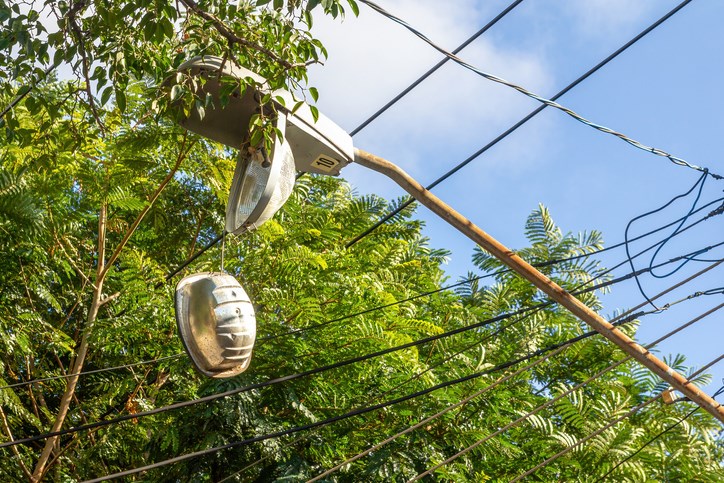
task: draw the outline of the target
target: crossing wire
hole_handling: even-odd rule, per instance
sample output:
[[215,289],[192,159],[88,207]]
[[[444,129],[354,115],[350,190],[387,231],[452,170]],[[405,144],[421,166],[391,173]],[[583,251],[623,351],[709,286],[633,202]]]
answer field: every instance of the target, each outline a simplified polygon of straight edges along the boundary
[[[497,380],[495,384],[486,387],[458,402],[448,406],[434,415],[424,419],[413,425],[408,427],[392,436],[362,452],[338,464],[326,471],[307,481],[307,483],[311,483],[319,480],[329,475],[347,465],[379,449],[398,438],[411,432],[435,420],[453,410],[473,400],[498,384]],[[675,330],[667,334],[655,342],[647,346],[648,349],[695,323],[714,312],[722,308],[724,304],[720,304],[719,306],[686,323]],[[632,359],[629,355],[623,361],[615,363],[612,367],[616,367],[622,363]],[[524,368],[526,370],[538,364],[538,361]],[[509,376],[511,377],[518,374],[522,369]],[[565,346],[560,349],[564,349],[570,346]]]
[[[285,333],[274,334],[260,338],[258,341],[262,342],[284,336],[293,335],[301,333],[355,317],[412,301],[477,281],[512,271],[507,268],[491,273],[466,279],[432,291],[425,292],[397,301],[375,307],[306,327],[292,330]],[[0,386],[0,390],[13,388],[50,381],[119,370],[147,364],[151,364],[182,356],[184,352],[156,359],[70,374],[46,377]],[[674,258],[648,269],[643,269],[623,276],[604,284],[597,285],[596,289],[631,278],[635,274],[640,275],[653,268],[654,269],[687,258],[699,255],[724,244],[722,242],[693,252]],[[626,242],[621,242],[614,245],[573,256],[561,259],[551,260],[533,264],[537,267],[545,267],[590,256],[623,246]],[[631,239],[627,242],[633,242],[669,227],[687,217],[683,217],[668,224]],[[717,208],[703,218],[681,230],[677,234],[682,233],[693,226],[717,214],[721,214],[721,210]],[[575,288],[579,289],[628,262],[622,262],[595,278]],[[713,204],[721,202],[724,198],[719,198],[697,209],[692,214],[702,211]],[[658,242],[645,250],[631,257],[634,259],[663,242]],[[184,267],[181,267],[167,276],[169,279]],[[718,260],[697,260],[704,262],[715,262]]]
[[[560,98],[636,43],[671,17],[688,4],[692,0],[685,0],[664,15],[607,57],[597,64],[550,98],[550,101],[555,101]],[[427,186],[426,190],[431,190],[454,174],[514,132],[546,108],[549,104],[542,104],[504,132],[460,163]],[[388,221],[414,202],[414,198],[407,201],[380,219],[375,224],[346,244],[348,248],[352,246],[370,234],[380,226]]]
[[[538,350],[513,360],[508,361],[491,368],[441,383],[423,390],[370,406],[356,409],[334,417],[300,426],[239,441],[179,456],[141,467],[112,474],[86,481],[85,483],[94,483],[127,476],[213,453],[230,448],[281,437],[330,424],[398,404],[419,397],[424,396],[438,390],[507,369],[521,363],[600,334],[593,330],[583,334]],[[636,317],[628,317],[618,321],[612,325],[619,326],[632,322]],[[659,313],[658,310],[636,314],[638,316]],[[615,367],[632,358],[630,356],[616,363],[611,367]],[[608,372],[605,370],[598,374]]]
[[[378,5],[368,0],[359,0],[377,12],[403,26],[438,51],[463,67],[489,80],[509,87],[541,103],[562,111],[574,119],[597,130],[617,137],[627,143],[641,150],[666,158],[674,164],[702,172],[708,172],[707,168],[703,168],[692,164],[661,149],[646,145],[624,134],[590,121],[574,111],[552,100],[534,93],[523,87],[481,70],[434,43],[426,36],[403,20],[393,15]],[[721,175],[710,174],[717,179],[724,179]]]
[[[33,442],[55,436],[60,436],[119,423],[128,420],[133,420],[165,412],[208,402],[233,395],[299,379],[354,364],[427,343],[486,326],[500,321],[554,304],[551,300],[532,306],[523,308],[445,332],[374,352],[358,356],[331,364],[285,376],[275,378],[219,393],[144,411],[119,416],[113,419],[94,422],[66,429],[0,443],[0,448]],[[711,265],[695,275],[695,277],[721,264],[724,259]],[[583,291],[595,291],[599,286],[592,286]]]
[[[113,419],[94,422],[66,429],[0,443],[0,448],[33,442],[55,436],[60,436],[119,423],[128,420],[132,420],[203,403],[245,392],[295,380],[339,368],[438,340],[475,329],[547,306],[553,305],[553,301],[546,301],[533,306],[523,308],[439,334],[430,336],[403,344],[373,352],[309,370],[256,383],[250,385],[203,397],[192,400],[184,401],[145,411],[119,416]],[[724,262],[723,258],[685,280],[688,281],[714,268]],[[580,293],[592,291],[598,289],[597,285],[581,291]],[[695,296],[707,295],[703,293],[699,293]],[[692,298],[688,296],[684,301]]]
[[[570,388],[554,398],[539,406],[513,421],[462,450],[440,463],[410,479],[407,483],[411,483],[431,474],[441,467],[450,463],[460,457],[468,453],[482,444],[499,435],[522,422],[589,383],[593,380],[614,369],[624,363],[631,360],[632,356],[627,356],[592,376],[588,379]],[[702,318],[720,309],[724,304],[720,305],[710,310],[659,339],[646,346],[648,348],[653,347],[670,336],[691,325]],[[689,380],[718,361],[722,356],[714,362],[709,364],[690,376]],[[540,466],[533,469],[537,470]]]
[[[715,264],[708,267],[675,284],[652,297],[652,300],[656,300],[677,289],[716,267],[719,264]],[[636,318],[638,315],[637,311],[649,303],[645,301],[635,306],[620,314],[615,318],[610,321],[615,322],[628,318]],[[424,370],[395,387],[391,389],[379,394],[374,398],[368,400],[369,403],[392,392],[414,379],[423,375],[429,370]],[[220,481],[225,481],[234,476],[243,472],[264,460],[270,457],[266,457],[258,460],[243,468],[239,471]],[[468,346],[459,352],[446,357],[436,366],[440,366],[457,356],[461,352],[463,352],[472,347]],[[310,436],[308,435],[288,443],[284,447],[291,446]],[[662,308],[667,309],[666,304]]]
[[[405,96],[426,79],[449,61],[451,57],[445,56],[444,58],[417,79],[386,104],[364,121],[356,128],[350,132],[350,136],[354,136],[366,127],[373,121]],[[524,0],[515,0],[488,23],[452,51],[453,54],[457,54],[497,23]]]
[[[284,436],[319,427],[401,403],[433,392],[454,385],[507,369],[522,362],[527,361],[544,354],[599,334],[595,331],[591,331],[584,334],[533,352],[513,360],[508,361],[491,368],[441,383],[423,390],[370,406],[356,409],[334,417],[304,425],[235,442],[220,446],[183,455],[142,467],[116,473],[91,480],[88,480],[84,483],[94,483],[131,475],[172,464],[189,459],[214,453],[222,450]],[[617,327],[630,322],[635,318],[627,318],[615,323]],[[654,310],[650,312],[638,314],[639,316],[656,313]]]
[[[557,453],[524,473],[513,479],[510,483],[514,483],[534,473],[539,469],[544,467],[584,443],[620,422],[634,414],[644,407],[661,398],[663,393],[659,393],[658,395],[636,406],[625,414],[617,418],[585,437],[581,439],[574,444]],[[689,381],[724,358],[724,353],[689,376]]]

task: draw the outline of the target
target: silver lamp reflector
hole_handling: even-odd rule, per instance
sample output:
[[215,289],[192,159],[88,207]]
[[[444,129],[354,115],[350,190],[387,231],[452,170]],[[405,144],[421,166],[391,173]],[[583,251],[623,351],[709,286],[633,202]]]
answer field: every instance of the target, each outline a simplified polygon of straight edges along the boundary
[[256,333],[256,321],[253,307],[247,294],[235,278],[225,273],[198,273],[183,278],[176,287],[175,302],[177,324],[185,349],[199,371],[205,375],[216,378],[232,377],[246,370],[250,364]]
[[[226,211],[226,232],[238,234],[253,230],[272,217],[284,204],[293,190],[296,174],[295,162],[287,139],[276,139],[273,145],[271,153],[266,153],[261,149],[246,150],[241,148],[237,162]],[[286,116],[280,112],[276,121],[277,128],[284,134],[286,123]]]

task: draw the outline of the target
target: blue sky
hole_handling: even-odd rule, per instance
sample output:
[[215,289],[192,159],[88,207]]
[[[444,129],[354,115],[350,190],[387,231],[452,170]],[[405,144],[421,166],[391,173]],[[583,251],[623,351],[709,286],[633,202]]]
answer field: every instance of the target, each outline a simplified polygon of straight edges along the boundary
[[[673,164],[577,122],[562,113],[549,108],[433,191],[440,197],[510,248],[525,246],[523,227],[526,216],[542,202],[564,231],[601,230],[608,245],[622,241],[628,220],[658,207],[694,185],[700,173]],[[724,92],[721,88],[724,2],[696,0],[559,101],[591,120],[723,175],[724,161],[719,153],[724,123]],[[550,97],[679,3],[666,0],[526,0],[473,44],[458,54],[470,64]],[[354,138],[355,146],[390,159],[426,185],[480,148],[539,105],[505,86],[496,85],[450,62]],[[349,16],[342,22],[316,16],[313,30],[331,53],[327,62],[312,69],[311,84],[320,89],[319,109],[349,132],[441,58],[440,54],[401,27],[362,5],[360,18]],[[379,4],[411,24],[450,51],[506,7],[511,1],[484,1],[385,0]],[[661,355],[678,351],[686,355],[689,365],[700,366],[721,355],[722,310],[705,319],[660,346]],[[452,255],[446,268],[452,282],[472,269],[472,243],[423,208],[418,209],[432,246],[450,248]],[[721,294],[683,302],[662,314],[643,318],[638,340],[648,342],[721,302]],[[662,261],[724,240],[723,217],[713,218],[672,241],[661,252]],[[382,176],[351,165],[342,173],[360,193],[373,192],[390,198],[404,192]],[[633,281],[619,284],[604,299],[606,316],[643,300]],[[663,298],[662,303],[679,299],[696,291],[724,286],[724,266]],[[676,203],[659,216],[634,224],[633,236],[683,216],[693,201],[691,197]],[[692,262],[668,279],[641,278],[644,288],[650,296],[706,266]],[[703,204],[723,196],[724,182],[709,179],[702,193]],[[722,384],[724,363],[714,368],[709,394]],[[621,248],[601,257],[609,267],[625,259]],[[723,258],[724,248],[707,253],[706,258]],[[616,271],[617,276],[629,272],[628,266]],[[640,241],[633,249],[649,246]]]

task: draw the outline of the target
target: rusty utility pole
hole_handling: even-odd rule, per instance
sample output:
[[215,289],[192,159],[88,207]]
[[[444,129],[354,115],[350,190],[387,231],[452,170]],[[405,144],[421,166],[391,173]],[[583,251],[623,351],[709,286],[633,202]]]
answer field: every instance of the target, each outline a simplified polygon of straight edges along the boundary
[[418,201],[523,277],[605,337],[617,345],[627,354],[631,356],[719,420],[724,424],[724,407],[680,374],[623,333],[583,303],[547,277],[426,189],[396,165],[384,159],[355,148],[355,163],[376,171],[392,179]]

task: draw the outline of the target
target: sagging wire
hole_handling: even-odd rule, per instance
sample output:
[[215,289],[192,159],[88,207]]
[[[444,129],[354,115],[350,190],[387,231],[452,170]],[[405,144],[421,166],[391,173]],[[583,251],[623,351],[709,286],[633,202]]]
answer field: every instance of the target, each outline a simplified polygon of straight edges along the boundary
[[[652,256],[649,265],[650,270],[657,256],[665,245],[675,236],[679,234],[684,224],[696,209],[709,172],[705,170],[704,172],[689,190],[674,197],[663,205],[655,209],[635,217],[629,221],[624,232],[624,240],[626,253],[630,267],[635,272],[635,268],[630,253],[629,231],[635,222],[660,212],[672,205],[675,201],[686,197],[698,188],[695,199],[686,215],[680,219],[680,223],[668,237],[662,241]],[[670,271],[665,275],[658,275],[652,270],[649,271],[654,278],[665,278],[675,273],[692,260],[688,257],[678,266]],[[634,276],[638,288],[643,297],[647,299],[647,296],[637,275]],[[656,308],[654,304],[650,302],[652,306]],[[695,257],[698,253],[693,255]],[[710,213],[707,218],[711,215]]]
[[[550,98],[553,101],[557,100],[628,49],[670,18],[692,0],[686,0],[669,11],[604,59]],[[547,104],[542,104],[490,142],[428,185],[426,189],[430,190],[450,177],[514,132],[546,108]],[[370,227],[347,243],[345,247],[349,248],[367,236],[413,203],[415,199],[409,198],[407,201],[382,217]]]
[[567,345],[575,343],[599,333],[592,331],[570,339],[564,342],[546,347],[516,359],[503,363],[491,368],[438,384],[429,388],[374,405],[356,409],[334,417],[304,425],[235,442],[220,446],[183,455],[142,467],[117,473],[87,481],[83,483],[95,483],[138,473],[165,466],[189,459],[217,452],[222,450],[266,440],[278,438],[299,432],[323,426],[398,404],[433,392],[451,386],[507,369],[511,367]]
[[[562,111],[577,121],[597,130],[614,136],[639,149],[667,159],[676,165],[686,167],[703,173],[707,169],[692,164],[661,149],[649,146],[631,138],[624,134],[586,119],[574,111],[552,100],[534,93],[523,87],[491,74],[485,72],[474,66],[434,43],[425,35],[405,21],[387,11],[378,5],[368,0],[359,0],[385,17],[401,25],[427,43],[436,50],[463,67],[489,80],[509,87],[543,104]],[[711,174],[716,179],[724,179],[721,175]],[[686,5],[690,0],[681,3],[680,7]]]
[[[512,312],[503,314],[468,325],[396,346],[365,354],[341,361],[285,376],[279,377],[199,398],[180,402],[145,411],[122,415],[112,419],[99,421],[70,428],[0,443],[0,448],[33,442],[55,436],[60,436],[119,423],[128,420],[135,420],[148,416],[212,401],[234,395],[303,378],[354,364],[445,338],[479,328],[553,304],[550,300],[533,306],[522,308]],[[724,259],[713,264],[687,279],[689,281],[724,262]],[[596,287],[588,287],[588,291],[596,290]],[[586,335],[578,337],[589,337]]]
[[[631,416],[648,405],[661,398],[662,393],[659,394],[645,401],[634,407],[625,414],[613,420],[587,436],[579,440],[574,444],[569,446],[522,474],[510,481],[510,483],[514,483],[530,475],[581,445],[627,418]],[[689,381],[720,361],[724,356],[723,354],[693,373],[688,378]]]
[[[410,382],[417,379],[430,370],[443,365],[448,362],[461,353],[475,346],[479,345],[480,340],[445,358],[434,366],[420,372],[394,387],[368,400],[368,403],[389,394]],[[677,289],[720,265],[723,261],[717,261],[708,267],[673,285],[653,296],[651,299],[656,300]],[[629,309],[609,321],[612,323],[623,323],[635,319],[644,313],[639,311],[649,303],[644,301]],[[266,456],[250,464],[221,481],[225,481],[232,477],[244,472],[254,466],[269,458],[271,456]],[[283,447],[292,446],[310,437],[310,434],[287,443]],[[667,304],[663,306],[667,308],[672,304]],[[528,316],[523,316],[520,320],[524,319]],[[653,310],[651,313],[660,313]],[[509,324],[507,327],[513,324]]]
[[[306,327],[293,330],[285,333],[275,334],[259,338],[259,342],[262,342],[284,336],[297,334],[370,313],[445,291],[476,281],[506,273],[512,269],[502,269],[495,272],[471,278],[431,291],[422,293],[390,303],[375,307]],[[170,356],[128,364],[64,375],[46,377],[0,386],[0,390],[73,377],[119,370],[140,365],[150,364],[173,358],[181,357],[185,353],[179,353]],[[626,243],[622,242],[597,250],[561,259],[551,260],[534,264],[537,267],[545,267],[590,256],[622,246]],[[683,258],[690,257],[700,254],[724,244],[723,242],[670,260],[653,267],[658,268],[669,263],[673,263]],[[669,227],[683,219],[683,217],[668,224],[631,239],[629,242],[635,241]],[[200,252],[193,256],[198,257],[203,252],[223,239],[229,233],[225,231]],[[632,277],[634,272],[597,286],[598,289]],[[578,290],[620,266],[620,264],[573,289]],[[168,279],[181,270],[193,260],[190,259],[177,269],[166,277]],[[697,209],[694,213],[702,210],[714,203],[718,203],[724,199],[717,199]],[[720,213],[724,210],[717,208],[699,222]],[[719,260],[711,260],[693,259],[697,261],[714,263]],[[634,259],[643,253],[653,248],[656,244],[646,250],[633,256]],[[643,269],[634,273],[640,274],[644,273],[649,269]],[[685,231],[688,227],[678,233]]]

